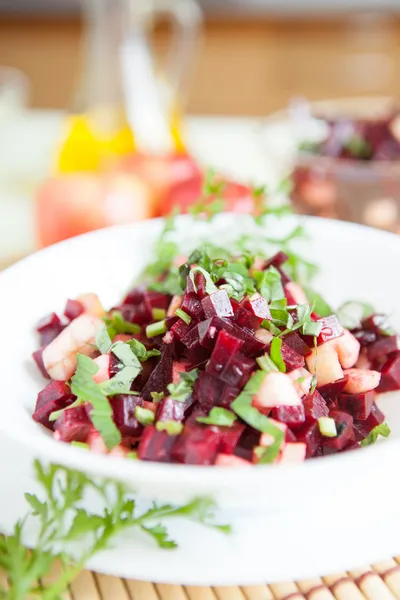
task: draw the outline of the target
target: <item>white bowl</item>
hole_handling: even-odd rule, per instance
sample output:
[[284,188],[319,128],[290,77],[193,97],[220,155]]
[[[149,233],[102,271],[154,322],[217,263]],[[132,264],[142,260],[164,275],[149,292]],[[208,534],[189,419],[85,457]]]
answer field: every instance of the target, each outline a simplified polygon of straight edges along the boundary
[[[40,317],[51,311],[62,311],[66,299],[87,291],[96,291],[106,307],[118,301],[150,257],[152,245],[162,226],[160,221],[154,220],[135,225],[105,229],[69,240],[34,254],[0,274],[1,354],[0,401],[0,426],[7,435],[28,447],[31,455],[81,470],[93,476],[113,477],[122,480],[143,498],[182,503],[196,496],[212,496],[226,519],[234,523],[244,517],[262,526],[272,515],[275,529],[290,538],[289,522],[299,520],[309,523],[310,540],[302,540],[306,553],[316,546],[316,536],[334,550],[328,554],[343,559],[343,538],[332,533],[332,528],[338,533],[341,528],[348,532],[364,523],[371,529],[381,516],[400,512],[398,479],[396,475],[400,456],[400,406],[398,394],[387,395],[382,402],[392,429],[392,438],[372,447],[329,457],[307,461],[303,464],[237,469],[160,464],[127,460],[95,454],[55,441],[48,432],[30,419],[37,393],[46,383],[31,360],[31,353],[38,347],[34,326]],[[400,239],[394,235],[352,224],[304,217],[302,221],[311,237],[308,242],[299,244],[302,254],[320,265],[321,269],[314,285],[335,308],[348,299],[366,300],[391,316],[392,324],[400,330],[399,289],[397,267],[400,263]],[[231,565],[221,566],[218,575],[201,576],[201,563],[197,575],[180,581],[206,583],[256,583],[282,574],[282,569],[265,575],[265,560],[254,560],[255,537],[242,534],[241,554],[253,556],[251,565],[244,565],[240,575]],[[185,217],[182,221],[182,236],[193,237],[197,229],[220,241],[224,231],[241,231],[249,222],[241,215],[222,215],[214,224],[194,225]],[[365,556],[369,544],[358,534],[353,535],[352,543],[362,551],[362,560],[382,558],[381,552],[395,552],[386,545],[374,545]],[[285,221],[274,224],[273,237],[277,238],[289,223]],[[113,573],[133,574],[118,564]],[[204,537],[213,545],[215,533],[202,533]],[[299,574],[298,565],[292,557],[293,572]],[[381,528],[379,540],[386,539]]]

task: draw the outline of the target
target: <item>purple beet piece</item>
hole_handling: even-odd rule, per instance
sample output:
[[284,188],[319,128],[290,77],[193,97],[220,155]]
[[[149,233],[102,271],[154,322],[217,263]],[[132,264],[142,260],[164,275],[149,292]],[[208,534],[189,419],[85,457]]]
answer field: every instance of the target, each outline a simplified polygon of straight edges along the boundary
[[171,455],[172,450],[177,440],[178,436],[170,435],[165,431],[157,431],[155,427],[151,426],[146,426],[142,435],[138,448],[138,453],[139,459],[143,460],[161,462],[167,463],[172,462]]
[[[240,327],[244,327],[248,329],[255,330],[259,328],[260,324],[260,319],[252,314],[251,312],[238,303],[235,303],[238,305],[234,307],[234,318],[236,322]],[[231,302],[233,306],[233,301],[231,301]]]
[[195,293],[201,301],[205,296],[206,298],[207,293],[206,289],[207,283],[205,278],[203,274],[199,272],[195,272],[194,277],[194,285],[190,276],[187,277],[186,292],[191,293]]
[[210,351],[198,345],[190,349],[187,353],[188,366],[187,366],[186,370],[189,371],[196,368],[204,368],[210,356]]
[[225,385],[221,380],[216,378],[210,374],[205,372],[200,372],[199,376],[195,384],[193,394],[196,401],[199,405],[205,409],[210,409],[217,404],[223,392]]
[[361,330],[352,330],[353,335],[354,335],[359,342],[362,347],[367,347],[374,343],[377,339],[377,334],[371,331]]
[[178,319],[178,321],[171,327],[170,331],[174,338],[179,341],[182,341],[190,330],[191,328],[191,324],[189,324],[185,323],[182,319]]
[[117,394],[111,400],[111,404],[113,412],[113,419],[122,436],[133,437],[138,437],[141,433],[143,429],[142,425],[137,420],[135,416],[135,410],[136,406],[143,406],[143,401],[141,397],[132,395],[122,394]]
[[384,422],[385,416],[375,403],[372,406],[371,412],[367,419],[363,421],[355,419],[354,422],[354,429],[356,441],[358,442],[362,440],[369,435],[370,432],[378,425]]
[[365,420],[367,419],[371,412],[372,406],[374,402],[375,394],[373,390],[364,393],[356,394],[340,394],[338,397],[338,406],[340,410],[347,412],[352,415],[354,419]]
[[93,426],[88,415],[87,409],[85,405],[77,405],[79,406],[68,408],[66,409],[55,422],[54,427],[55,433],[55,437],[61,441],[66,442],[76,441],[81,442],[85,442]]
[[36,350],[32,355],[32,356],[37,366],[45,378],[50,379],[50,378],[44,365],[43,358],[43,352],[46,346],[44,346]]
[[299,354],[304,357],[311,353],[311,349],[296,331],[284,337],[284,341],[286,345]]
[[395,391],[400,389],[400,355],[389,358],[384,364],[381,370],[381,379],[377,391],[379,393],[391,391]]
[[196,294],[192,293],[186,293],[183,298],[183,300],[181,305],[181,309],[191,317],[197,320],[204,320],[204,313],[201,300]]
[[200,344],[207,348],[212,349],[214,346],[218,331],[225,330],[233,336],[243,341],[243,345],[241,349],[242,353],[247,356],[254,357],[259,356],[264,353],[266,349],[266,345],[255,337],[252,332],[243,327],[240,327],[228,319],[223,319],[218,317],[214,317],[198,324],[198,327]]
[[228,385],[225,385],[224,389],[219,399],[217,400],[216,405],[221,406],[226,408],[230,408],[232,402],[236,399],[240,392],[239,388]]
[[156,418],[157,421],[168,421],[170,420],[182,422],[185,416],[185,415],[193,404],[194,400],[192,396],[190,396],[182,402],[174,400],[169,397],[165,398],[159,403],[157,407]]
[[247,460],[252,461],[253,453],[253,448],[259,445],[261,434],[260,432],[250,427],[246,427],[244,431],[239,440],[239,442],[234,451],[234,455],[236,455]]
[[68,299],[65,307],[64,312],[65,317],[71,321],[75,319],[81,315],[84,311],[84,307],[82,303],[77,300],[73,299]]
[[227,384],[228,386],[236,388],[242,388],[247,382],[252,372],[255,368],[256,364],[254,359],[247,357],[240,353],[235,354],[225,366],[222,372],[220,373],[219,378]]
[[302,426],[305,422],[305,411],[303,405],[293,406],[286,406],[282,405],[273,408],[271,412],[271,417],[278,421],[286,424],[293,429],[296,429]]
[[199,335],[197,326],[195,326],[188,330],[188,331],[181,340],[182,344],[189,350],[196,349],[194,348],[200,347]]
[[297,440],[296,436],[293,432],[289,427],[287,427],[285,435],[285,442],[287,443],[296,442]]
[[215,429],[220,433],[221,437],[221,441],[220,445],[219,452],[226,454],[233,454],[236,447],[245,429],[245,425],[236,421],[231,427],[216,427]]
[[339,337],[343,334],[343,327],[340,322],[336,315],[330,315],[332,316],[325,317],[318,320],[317,323],[322,324],[322,328],[318,336],[317,340],[318,344],[324,343],[332,339]]
[[326,402],[319,392],[316,389],[313,393],[308,395],[304,398],[303,403],[305,414],[306,421],[309,423],[316,422],[319,418],[324,417],[329,415],[329,409]]
[[225,381],[223,375],[229,368],[229,364],[232,359],[239,351],[243,344],[243,341],[233,336],[225,330],[221,330],[218,335],[218,337],[209,362],[206,368],[206,372]]
[[208,426],[186,426],[182,434],[178,438],[172,450],[172,456],[175,461],[185,464],[208,465],[213,464],[221,444],[221,433]]
[[348,380],[348,376],[341,379],[331,383],[325,385],[318,388],[319,393],[322,395],[325,400],[330,399],[336,398],[343,390]]
[[329,449],[333,451],[339,451],[346,447],[350,442],[354,441],[353,418],[351,415],[345,412],[336,410],[330,412],[330,417],[333,418],[336,424],[337,436],[332,438],[323,437],[322,441],[324,449]]
[[376,360],[396,352],[400,352],[400,340],[399,336],[396,335],[384,337],[380,339],[368,347],[367,352],[367,356],[370,361]]
[[354,450],[360,448],[360,444],[359,443],[355,441],[351,441],[343,450],[344,451]]
[[373,332],[379,336],[382,334],[382,329],[387,328],[387,316],[382,314],[374,314],[362,320],[361,325],[361,329]]
[[40,340],[41,346],[45,346],[55,339],[58,335],[64,328],[64,326],[59,318],[56,313],[52,313],[42,318],[38,323],[36,327],[37,332],[40,334]]
[[124,304],[117,306],[112,309],[120,312],[124,320],[125,320],[131,323],[135,323],[139,325],[143,325],[147,324],[152,321],[152,316],[149,312],[147,308],[144,303],[139,305],[128,304]]
[[76,397],[71,393],[71,389],[64,381],[51,381],[38,395],[35,410],[32,416],[33,420],[43,425],[52,431],[54,427],[54,422],[49,422],[50,413],[63,409],[74,401]]
[[315,423],[306,423],[299,429],[295,433],[297,441],[301,442],[306,444],[306,456],[311,457],[315,455],[321,442],[321,436],[319,430],[318,423],[314,422]]
[[151,392],[157,392],[167,394],[167,386],[172,382],[172,372],[173,358],[171,345],[163,344],[161,351],[161,356],[157,365],[152,372],[148,380],[141,393],[144,400],[151,400]]
[[241,306],[251,314],[257,321],[259,326],[263,320],[271,320],[271,315],[267,300],[259,294],[255,294],[250,298],[246,298],[241,302]]
[[170,302],[170,296],[164,293],[159,292],[150,290],[146,290],[144,293],[144,304],[149,314],[152,315],[153,309],[158,308],[162,309],[167,310],[168,306]]
[[144,286],[138,286],[129,291],[122,303],[123,304],[133,305],[137,305],[141,304],[144,300],[144,296],[146,289]]
[[225,289],[221,289],[205,297],[201,302],[204,312],[206,318],[210,318],[214,316],[221,317],[233,317],[234,315],[232,307],[227,291]]
[[289,372],[296,369],[300,368],[304,366],[305,362],[304,356],[300,354],[294,350],[284,342],[282,342],[281,351],[281,355],[284,362],[286,366],[287,371]]

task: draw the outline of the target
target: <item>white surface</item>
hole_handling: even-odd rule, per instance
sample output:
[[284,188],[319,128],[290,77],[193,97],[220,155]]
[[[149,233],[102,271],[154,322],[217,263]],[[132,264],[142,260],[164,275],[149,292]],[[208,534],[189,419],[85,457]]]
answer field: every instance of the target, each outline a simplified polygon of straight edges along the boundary
[[[0,428],[4,432],[1,437],[0,474],[3,492],[0,496],[0,525],[9,528],[15,518],[23,513],[22,492],[31,489],[29,461],[36,456],[78,468],[92,475],[109,476],[123,480],[143,498],[183,503],[195,496],[212,496],[221,508],[221,521],[233,524],[234,534],[230,538],[196,525],[176,523],[171,530],[181,544],[179,551],[165,554],[140,538],[125,537],[116,549],[96,558],[90,566],[100,571],[137,578],[193,584],[240,584],[308,577],[353,567],[363,562],[375,561],[398,553],[400,544],[400,489],[397,475],[400,452],[400,406],[397,394],[384,397],[385,410],[392,429],[392,438],[371,448],[311,461],[301,465],[270,466],[243,470],[144,463],[91,454],[57,442],[31,419],[36,393],[45,383],[32,364],[30,354],[37,347],[33,327],[38,318],[51,310],[61,310],[66,299],[85,291],[97,291],[105,305],[112,305],[128,287],[131,279],[145,262],[159,222],[151,221],[139,225],[98,231],[60,244],[30,257],[0,275],[0,313],[6,315],[18,314],[18,319],[4,319],[1,335],[9,342],[0,349],[3,376],[0,380]],[[348,299],[363,299],[391,314],[393,323],[399,330],[398,284],[390,265],[400,261],[400,241],[397,236],[354,225],[317,219],[305,219],[311,238],[303,247],[303,255],[322,263],[317,285],[334,307]],[[218,237],[246,226],[247,220],[241,216],[240,222],[233,216],[220,218],[211,229],[208,223],[203,231]],[[193,229],[183,219],[181,236],[192,241]],[[4,440],[5,433],[15,441],[9,446]],[[276,223],[273,234],[279,236],[281,226]],[[379,264],[379,269],[371,270],[371,264]]]

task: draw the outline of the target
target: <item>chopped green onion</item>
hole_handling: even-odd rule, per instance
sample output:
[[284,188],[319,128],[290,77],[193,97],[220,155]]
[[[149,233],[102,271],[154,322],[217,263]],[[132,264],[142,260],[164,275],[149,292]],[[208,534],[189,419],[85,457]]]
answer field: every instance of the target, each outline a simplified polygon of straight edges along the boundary
[[126,458],[129,459],[134,460],[138,460],[138,453],[135,451],[131,451],[126,454]]
[[143,408],[139,406],[135,406],[135,416],[138,422],[143,425],[145,426],[150,425],[155,422],[155,416],[154,412],[148,409]]
[[178,435],[182,432],[183,428],[183,424],[177,421],[171,420],[167,420],[165,421],[158,421],[156,425],[157,432],[158,431],[165,431],[170,435]]
[[264,371],[268,373],[271,371],[277,371],[279,370],[277,366],[267,353],[264,354],[264,355],[256,358],[256,361],[260,368]]
[[166,310],[161,308],[153,308],[152,311],[152,319],[155,321],[159,321],[165,318],[166,316]]
[[191,317],[184,311],[182,309],[178,308],[175,312],[175,315],[182,319],[187,325],[189,325],[191,321]]
[[150,394],[152,399],[155,404],[159,403],[165,396],[164,392],[151,392],[151,394]]
[[150,338],[162,335],[167,332],[166,322],[167,321],[163,320],[151,324],[146,327],[146,334],[147,338]]
[[337,436],[337,433],[336,424],[333,418],[327,417],[319,417],[318,422],[319,430],[322,436],[331,438]]

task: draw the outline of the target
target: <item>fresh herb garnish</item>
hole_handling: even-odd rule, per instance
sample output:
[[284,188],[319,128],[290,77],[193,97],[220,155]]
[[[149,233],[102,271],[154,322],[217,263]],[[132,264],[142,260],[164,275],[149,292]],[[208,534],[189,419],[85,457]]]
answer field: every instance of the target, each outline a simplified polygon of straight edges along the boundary
[[106,326],[109,337],[112,339],[118,334],[136,334],[140,333],[141,329],[139,325],[126,321],[122,316],[121,311],[112,311],[111,315],[103,318]]
[[253,275],[256,287],[260,294],[266,298],[268,302],[283,299],[285,296],[281,279],[281,275],[278,270],[273,267],[271,267],[265,271],[256,271]]
[[376,443],[379,436],[387,438],[392,433],[387,423],[383,423],[376,426],[369,434],[365,439],[361,441],[360,445],[363,447]]
[[148,325],[146,328],[146,335],[150,340],[150,338],[159,336],[164,334],[167,330],[166,322],[167,321],[163,320],[162,321],[158,321]]
[[144,344],[133,338],[133,339],[127,341],[126,343],[130,348],[132,352],[133,352],[140,362],[144,362],[153,357],[160,356],[161,352],[156,349],[147,350]]
[[175,384],[172,383],[168,385],[168,389],[171,399],[176,401],[183,402],[192,394],[193,388],[196,381],[198,377],[198,369],[194,369],[188,372],[181,372],[179,381]]
[[208,416],[201,416],[196,418],[196,421],[203,424],[221,426],[231,427],[238,418],[231,411],[221,407],[213,407],[210,412]]
[[[36,519],[38,526],[38,534],[33,549],[27,548],[23,542],[26,518],[17,522],[11,536],[0,535],[0,567],[6,572],[7,584],[0,591],[0,597],[4,600],[24,600],[29,597],[37,597],[43,600],[59,600],[70,584],[95,554],[110,547],[115,537],[123,531],[138,528],[151,537],[160,548],[173,549],[178,545],[169,537],[167,529],[161,522],[172,517],[183,517],[217,529],[225,534],[231,532],[228,525],[214,525],[213,514],[214,502],[205,498],[196,499],[181,507],[154,504],[147,510],[139,512],[135,500],[121,483],[108,480],[99,482],[79,472],[55,464],[45,468],[36,460],[35,467],[36,479],[41,489],[41,495],[26,494],[25,498],[30,508],[29,520]],[[90,512],[83,507],[83,501],[88,491],[96,496],[105,507],[102,513]],[[62,570],[56,581],[47,584],[46,577],[56,560],[61,564]],[[82,550],[77,552],[77,540]]]
[[164,392],[151,392],[151,394],[150,394],[152,399],[155,404],[159,403],[165,396]]
[[214,283],[212,279],[210,274],[203,268],[199,266],[194,266],[190,271],[189,275],[194,287],[195,292],[197,292],[197,287],[195,281],[195,275],[197,272],[201,273],[204,277],[206,281],[206,293],[211,294],[219,290]]
[[162,308],[153,308],[152,311],[152,317],[153,321],[158,321],[163,320],[166,316],[166,310]]
[[150,425],[154,423],[155,419],[155,415],[153,411],[136,405],[135,410],[135,417],[140,424],[144,426]]
[[311,304],[313,305],[315,313],[321,317],[326,317],[332,315],[334,312],[330,306],[323,298],[320,294],[311,288],[306,286],[303,286],[306,294]]
[[[277,366],[273,360],[271,358],[268,353],[265,353],[265,354],[261,356],[256,358],[256,361],[262,371],[268,373],[271,371],[277,371],[279,370]],[[277,339],[279,338],[274,338]]]
[[373,151],[369,143],[359,135],[354,135],[345,143],[344,148],[355,158],[362,159],[366,160],[371,158]]
[[276,336],[272,341],[270,349],[270,355],[271,359],[281,372],[286,373],[286,365],[282,357],[282,340]]
[[337,309],[336,314],[342,325],[348,329],[353,329],[361,326],[361,321],[375,312],[373,306],[368,303],[356,301],[349,301],[344,303]]
[[157,431],[165,431],[170,435],[179,435],[182,431],[184,427],[185,426],[181,423],[177,421],[171,420],[168,420],[164,421],[159,421],[156,423],[156,427]]
[[243,390],[231,405],[232,410],[244,421],[253,428],[264,433],[270,434],[274,439],[277,446],[281,447],[284,439],[284,434],[282,430],[275,426],[271,420],[260,412],[252,404],[253,397],[259,390],[264,380],[269,375],[262,371],[256,371],[251,377]]

